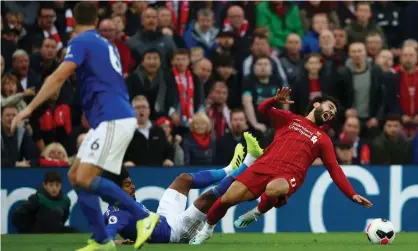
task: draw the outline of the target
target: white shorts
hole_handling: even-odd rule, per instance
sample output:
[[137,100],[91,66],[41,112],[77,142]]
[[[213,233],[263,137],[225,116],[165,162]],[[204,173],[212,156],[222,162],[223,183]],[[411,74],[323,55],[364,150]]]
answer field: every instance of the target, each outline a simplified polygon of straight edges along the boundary
[[159,206],[156,213],[167,218],[167,222],[171,228],[171,232],[170,243],[187,243],[196,235],[203,225],[203,222],[206,216],[196,208],[192,205],[186,210],[187,201],[187,197],[175,190],[171,189],[167,189],[164,193],[159,202]]
[[87,163],[95,165],[105,170],[115,174],[120,174],[123,160],[126,151],[132,139],[137,127],[137,123],[136,118],[128,118],[122,119],[101,122],[97,128],[89,130],[79,149],[77,156],[81,161],[81,163]]

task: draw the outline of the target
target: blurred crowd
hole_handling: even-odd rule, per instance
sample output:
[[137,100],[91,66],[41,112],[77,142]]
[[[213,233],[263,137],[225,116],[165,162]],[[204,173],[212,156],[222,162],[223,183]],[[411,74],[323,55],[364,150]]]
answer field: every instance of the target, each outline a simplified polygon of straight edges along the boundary
[[[321,95],[332,95],[340,101],[339,117],[331,124],[323,128],[335,142],[335,151],[340,164],[386,165],[393,164],[418,164],[418,31],[418,2],[290,1],[207,1],[197,2],[179,0],[175,1],[92,1],[99,7],[100,19],[96,29],[118,49],[124,76],[132,105],[136,111],[138,127],[124,159],[125,166],[225,165],[229,163],[237,142],[244,143],[243,132],[248,130],[256,136],[263,147],[267,147],[275,135],[267,120],[258,114],[257,105],[274,94],[279,87],[292,88],[291,98],[296,104],[282,107],[303,116],[310,100]],[[75,76],[67,80],[63,87],[13,133],[10,129],[12,118],[30,102],[39,90],[43,82],[57,67],[71,48],[67,46],[73,37],[77,36],[71,11],[76,2],[1,1],[1,135],[2,167],[57,167],[70,165],[89,127],[81,109],[79,88]],[[322,165],[319,159],[314,164]]]

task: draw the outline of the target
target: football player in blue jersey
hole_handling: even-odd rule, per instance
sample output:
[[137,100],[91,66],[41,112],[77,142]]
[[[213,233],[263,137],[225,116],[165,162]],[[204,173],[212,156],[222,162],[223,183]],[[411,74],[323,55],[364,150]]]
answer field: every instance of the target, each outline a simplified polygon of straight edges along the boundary
[[76,159],[68,174],[69,179],[77,192],[79,205],[92,228],[94,235],[94,239],[89,240],[87,246],[77,251],[91,251],[95,250],[108,251],[116,250],[115,244],[106,231],[100,208],[99,197],[112,204],[117,204],[131,213],[136,222],[137,235],[135,247],[139,248],[148,238],[159,221],[159,215],[149,212],[138,206],[136,202],[118,186],[100,175],[103,170],[116,174],[120,173],[124,155],[137,127],[134,110],[130,104],[127,89],[124,82],[119,54],[116,48],[99,34],[95,29],[98,21],[97,8],[92,2],[77,2],[73,12],[77,34],[68,45],[67,52],[63,62],[45,81],[40,91],[29,105],[15,117],[12,123],[13,130],[38,107],[54,94],[59,92],[64,82],[75,72],[80,86],[82,109],[91,128],[81,146]]
[[[187,243],[197,234],[201,227],[208,211],[212,205],[229,187],[237,176],[253,163],[258,156],[262,154],[263,150],[259,146],[257,140],[250,133],[245,133],[244,136],[247,143],[247,155],[242,163],[244,153],[242,144],[236,145],[234,156],[230,164],[226,168],[215,170],[207,170],[194,173],[184,173],[178,176],[161,197],[157,211],[160,216],[160,220],[147,242],[150,243]],[[115,240],[115,243],[122,244],[129,244],[134,242],[137,235],[135,225],[135,220],[129,212],[114,205],[110,205],[104,215],[108,235],[115,239],[118,233],[124,240]],[[135,186],[129,176],[127,169],[123,168],[120,176],[107,172],[102,175],[118,184],[128,194],[135,199]],[[186,210],[187,198],[188,194],[191,189],[207,187],[220,181],[217,186],[202,194]],[[138,207],[145,208],[142,203],[137,202]]]

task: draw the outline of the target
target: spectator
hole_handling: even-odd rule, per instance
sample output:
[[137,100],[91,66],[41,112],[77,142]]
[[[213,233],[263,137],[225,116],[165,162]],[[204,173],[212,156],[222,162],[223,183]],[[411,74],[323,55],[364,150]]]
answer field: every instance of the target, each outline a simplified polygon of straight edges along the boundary
[[411,164],[411,150],[407,140],[403,136],[401,130],[402,125],[401,122],[401,117],[397,115],[388,115],[385,121],[384,126],[383,132],[372,142],[371,151],[371,164],[376,165]]
[[338,68],[344,66],[345,58],[345,56],[336,52],[335,47],[336,40],[333,34],[330,30],[323,30],[320,35],[319,46],[320,44],[320,51],[322,56],[322,60],[324,64],[324,68],[327,75],[328,75],[332,78],[336,78]]
[[[241,6],[234,4],[239,4],[239,2],[235,2],[227,9],[227,15],[223,23],[223,31],[232,32],[234,39],[234,58],[238,66],[240,66],[245,58],[250,52],[249,48],[251,47],[251,35],[252,27],[250,26],[255,25],[255,21],[252,25],[246,18],[244,10]],[[255,11],[255,7],[252,11],[256,12]],[[254,16],[255,18],[255,12]]]
[[8,71],[12,66],[12,58],[14,53],[17,49],[17,46],[18,32],[16,28],[10,28],[7,26],[2,30],[1,39],[1,54],[4,58],[5,62],[5,70]]
[[160,7],[158,10],[158,25],[159,27],[165,35],[172,37],[178,49],[179,48],[184,48],[187,46],[186,45],[181,35],[180,35],[175,32],[175,28],[173,24],[173,21],[172,14],[169,8],[165,7]]
[[63,40],[56,27],[54,23],[56,19],[56,13],[52,5],[46,5],[40,7],[38,14],[38,21],[36,25],[28,31],[28,35],[22,40],[22,48],[31,53],[38,50],[41,46],[44,39],[50,37],[57,42],[57,50],[61,50],[64,47]]
[[58,33],[62,39],[64,46],[66,46],[70,36],[69,36],[71,31],[72,32],[75,25],[74,18],[73,20],[72,10],[65,1],[56,1],[52,4],[54,4],[54,9],[56,13],[55,25],[56,25]]
[[180,135],[174,135],[172,134],[173,128],[172,122],[166,117],[160,117],[160,118],[156,120],[156,125],[160,126],[164,131],[167,138],[167,140],[169,144],[173,149],[174,153],[174,165],[176,166],[180,166],[184,165],[184,152],[181,146],[182,138]]
[[58,68],[59,63],[57,59],[57,44],[55,40],[51,38],[45,38],[42,44],[41,50],[39,52],[35,52],[30,55],[30,62],[29,64],[31,69],[36,75],[41,76],[41,80],[42,82]]
[[30,123],[33,130],[33,138],[40,152],[44,151],[45,146],[53,142],[61,143],[65,148],[69,156],[75,154],[75,146],[76,140],[73,134],[73,130],[71,112],[71,107],[60,99],[60,94],[61,90],[58,90],[47,102],[35,110],[30,118]]
[[188,1],[181,1],[177,2],[173,1],[167,1],[166,4],[167,8],[170,12],[171,22],[173,27],[172,27],[175,34],[182,36],[184,33],[187,27],[189,19],[190,7],[190,2]]
[[34,88],[30,88],[25,90],[24,92],[18,93],[17,94],[18,86],[17,77],[11,74],[7,74],[2,77],[1,82],[2,82],[1,89],[1,95],[2,97],[1,106],[8,106],[10,105],[15,106],[18,112],[22,111],[27,105],[25,101],[24,100],[25,97],[30,96],[34,96],[35,92]]
[[301,52],[302,44],[301,39],[298,34],[294,33],[290,33],[292,34],[289,34],[286,40],[286,44],[284,50],[284,52],[280,58],[280,60],[289,78],[292,78],[298,75],[299,68],[300,69],[303,65],[303,60]]
[[190,56],[191,68],[193,69],[197,62],[203,59],[204,57],[204,52],[203,48],[199,47],[194,47],[189,50],[190,52]]
[[400,71],[392,75],[392,79],[388,83],[388,100],[390,111],[402,115],[402,121],[406,129],[408,129],[408,134],[416,133],[418,124],[418,68],[417,64],[418,62],[418,57],[417,52],[413,47],[407,46],[402,49],[400,60]]
[[232,95],[228,95],[227,103],[228,107],[232,109],[237,108],[242,106],[241,96],[236,94],[240,94],[242,91],[242,87],[241,82],[238,75],[233,68],[233,59],[229,56],[221,56],[214,62],[215,66],[215,70],[214,75],[215,75],[215,79],[224,81],[227,85],[228,89],[228,93]]
[[195,63],[193,70],[193,72],[196,76],[198,80],[204,91],[204,95],[206,98],[208,94],[210,89],[213,84],[213,82],[211,78],[213,67],[212,62],[205,58]]
[[309,30],[303,39],[303,45],[302,52],[306,54],[308,54],[312,52],[319,52],[320,48],[319,47],[319,36],[323,30],[328,30],[329,28],[329,22],[326,14],[322,13],[317,13],[319,14],[315,14],[312,18],[312,25],[311,30]]
[[[147,1],[133,1],[131,2],[131,6],[126,12],[126,27],[125,31],[128,36],[133,36],[137,31],[141,29],[141,16],[146,9],[148,8],[149,4]],[[121,16],[117,16],[121,19],[122,22],[122,20]]]
[[215,155],[215,141],[211,139],[211,123],[208,117],[203,113],[196,113],[193,118],[190,127],[190,133],[186,135],[183,141],[184,156],[185,158],[185,165],[212,165]]
[[384,73],[385,72],[391,72],[394,64],[394,57],[391,51],[386,49],[382,49],[375,58],[375,63],[381,67]]
[[321,54],[313,53],[308,55],[305,62],[304,67],[297,76],[292,84],[292,99],[295,103],[292,108],[296,114],[304,115],[307,107],[311,100],[315,99],[316,97],[320,97],[324,94],[335,96],[336,91],[336,87],[333,79],[330,79],[323,67],[321,60]]
[[361,128],[359,119],[356,117],[347,117],[343,126],[343,130],[340,134],[338,138],[339,142],[344,142],[353,144],[353,164],[359,164],[366,165],[370,164],[370,149],[368,141],[365,139],[360,137]]
[[213,138],[220,139],[231,126],[230,123],[230,111],[226,103],[228,96],[228,88],[225,82],[218,80],[213,85],[207,99],[206,104],[206,113],[207,113],[212,125],[211,130]]
[[143,166],[160,166],[162,165],[168,167],[174,165],[173,160],[173,150],[169,144],[163,130],[159,126],[153,125],[149,119],[150,111],[149,104],[146,97],[139,95],[132,100],[132,104],[136,111],[137,122],[138,124],[138,129],[135,133],[131,142],[128,147],[124,160],[126,165]]
[[2,7],[4,2],[4,8],[2,8],[2,15],[4,10],[6,14],[8,12],[18,13],[22,13],[24,17],[24,25],[28,27],[30,27],[34,25],[37,19],[37,14],[41,3],[40,2],[32,1],[5,1],[2,3]]
[[216,146],[216,158],[215,165],[227,165],[230,161],[234,153],[235,146],[239,143],[241,143],[245,145],[245,141],[243,137],[243,133],[248,130],[248,126],[246,117],[244,111],[240,109],[231,110],[230,116],[231,122],[231,126],[230,131],[218,140]]
[[105,19],[100,22],[99,28],[99,32],[101,36],[105,38],[115,46],[118,50],[120,56],[120,60],[122,65],[122,70],[124,78],[127,78],[131,69],[132,69],[135,63],[133,59],[129,49],[124,42],[116,38],[116,26],[112,20],[108,19]]
[[161,65],[166,68],[168,65],[167,59],[171,54],[176,47],[172,37],[167,36],[162,33],[158,29],[157,11],[154,9],[149,7],[141,14],[141,22],[143,26],[143,30],[138,30],[136,34],[127,41],[127,45],[130,49],[134,58],[142,58],[143,53],[151,48],[157,48],[161,56]]
[[[20,84],[18,86],[18,92],[22,92],[28,89],[33,88],[36,90],[40,89],[41,85],[39,76],[38,76],[30,69],[29,58],[28,54],[23,50],[18,50],[13,53],[12,72],[17,78]],[[30,95],[25,98],[25,102],[28,103],[33,99]]]
[[362,126],[362,132],[371,137],[376,136],[380,118],[382,117],[385,105],[385,98],[383,72],[381,68],[373,63],[367,60],[365,45],[359,42],[357,42],[350,45],[349,50],[349,58],[347,61],[346,66],[339,69],[340,81],[338,84],[339,87],[341,103],[346,109],[345,113],[347,117],[355,116],[359,118]]
[[185,32],[183,36],[184,40],[186,44],[186,48],[190,49],[190,48],[198,46],[202,47],[205,51],[205,55],[208,56],[210,52],[215,49],[215,40],[219,30],[218,28],[214,27],[214,14],[212,10],[208,9],[202,9],[198,11],[197,20],[193,27]]
[[267,56],[270,59],[272,67],[272,73],[276,79],[276,81],[279,81],[281,85],[288,86],[288,78],[286,73],[275,51],[271,49],[268,43],[268,35],[256,30],[254,33],[251,49],[251,54],[244,61],[242,68],[242,76],[246,77],[247,76],[254,73],[255,58]]
[[335,48],[336,52],[345,56],[347,55],[347,46],[348,48],[347,39],[347,35],[345,30],[341,28],[337,28],[333,29],[333,32],[335,40]]
[[17,209],[13,213],[12,217],[13,223],[17,229],[18,233],[29,233],[33,234],[38,233],[56,233],[75,232],[75,230],[69,227],[63,226],[69,217],[71,202],[67,195],[62,193],[62,179],[59,173],[53,171],[45,173],[42,185],[36,193],[29,196],[28,200],[19,205]]
[[266,124],[263,124],[264,120],[258,113],[256,108],[262,101],[275,95],[277,89],[281,87],[280,83],[276,81],[272,76],[272,67],[271,62],[268,56],[263,56],[255,59],[254,70],[254,75],[252,74],[245,79],[243,85],[242,103],[247,117],[249,121],[251,126],[258,131],[265,132],[267,128]]
[[346,0],[344,1],[336,3],[338,4],[337,9],[337,15],[339,18],[339,22],[342,28],[352,23],[355,19],[356,18],[355,13],[355,1],[350,0]]
[[45,148],[41,154],[41,158],[39,160],[39,165],[43,167],[66,167],[70,166],[70,164],[67,153],[64,147],[59,143],[50,143],[49,145],[45,147]]
[[401,46],[401,42],[402,36],[399,35],[400,23],[401,10],[396,3],[388,1],[376,1],[373,5],[374,18],[376,22],[383,30],[387,40],[388,48],[398,48]]
[[330,28],[339,27],[340,25],[338,16],[335,10],[336,3],[329,1],[304,1],[300,10],[300,15],[305,34],[313,25],[313,20],[316,14],[325,14],[327,19],[330,24]]
[[123,17],[118,15],[113,15],[111,19],[115,25],[115,42],[121,42],[126,43],[126,42],[129,38],[124,31],[126,26]]
[[224,55],[229,56],[234,56],[232,49],[234,45],[235,40],[234,38],[234,34],[231,32],[220,31],[218,34],[215,41],[216,43],[216,49],[210,52],[208,57],[212,62],[216,61],[217,57]]
[[369,57],[373,60],[375,60],[374,59],[384,47],[384,43],[383,39],[380,34],[375,32],[370,32],[366,37],[366,50]]
[[352,143],[344,142],[339,142],[335,144],[335,148],[337,160],[340,165],[352,165],[353,163],[353,158],[354,152],[353,145]]
[[1,134],[1,152],[2,156],[1,161],[1,167],[26,167],[35,166],[37,158],[39,154],[36,149],[35,145],[31,137],[27,131],[22,127],[17,127],[16,132],[11,132],[11,123],[13,119],[17,114],[17,109],[11,105],[6,106],[2,106],[1,111],[1,123],[2,127]]
[[256,16],[257,20],[257,26],[266,26],[271,34],[269,39],[270,45],[274,48],[283,49],[285,45],[286,39],[290,33],[296,33],[300,36],[304,35],[303,34],[303,29],[299,14],[299,10],[296,4],[290,2],[278,1],[272,2],[262,2],[257,5],[257,12]]
[[356,9],[355,14],[356,16],[356,20],[350,23],[346,28],[347,35],[348,39],[348,43],[350,44],[354,42],[366,42],[366,36],[370,33],[379,33],[385,42],[385,39],[383,31],[379,25],[372,19],[372,14],[371,7],[370,3],[366,2],[358,2],[356,5]]
[[[173,68],[168,74],[167,78],[169,82],[170,93],[176,98],[174,104],[179,104],[174,107],[171,106],[168,113],[176,130],[184,131],[188,126],[195,112],[204,109],[203,104],[204,100],[203,93],[203,87],[189,69],[189,52],[185,49],[176,49],[173,54],[173,58],[172,62]],[[184,132],[178,132],[181,134]]]
[[127,78],[126,82],[131,100],[138,95],[142,95],[146,96],[151,108],[151,119],[154,120],[161,116],[166,116],[170,107],[172,106],[172,99],[169,94],[169,87],[162,70],[161,69],[161,63],[160,56],[157,49],[152,48],[147,51],[145,51],[141,65]]

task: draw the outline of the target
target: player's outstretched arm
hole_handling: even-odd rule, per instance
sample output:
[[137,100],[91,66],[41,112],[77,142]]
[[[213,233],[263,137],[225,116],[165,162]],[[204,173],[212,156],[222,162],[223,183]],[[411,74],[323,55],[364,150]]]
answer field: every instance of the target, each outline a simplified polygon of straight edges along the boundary
[[356,193],[353,188],[342,169],[339,165],[336,158],[334,150],[333,145],[330,139],[326,135],[321,141],[321,158],[327,169],[333,181],[346,196],[355,202],[367,208],[374,206],[370,201],[363,197],[357,194]]
[[32,112],[47,100],[61,88],[64,83],[73,73],[77,67],[76,63],[70,62],[62,62],[59,66],[45,81],[38,93],[29,105],[13,119],[12,124],[12,131],[14,131],[21,121],[26,118],[30,116]]
[[275,127],[280,124],[281,121],[285,120],[289,117],[291,113],[287,110],[283,110],[275,109],[274,106],[278,104],[293,104],[294,102],[290,100],[288,100],[288,96],[290,95],[291,91],[291,89],[287,87],[283,87],[285,88],[279,88],[277,91],[275,96],[271,98],[264,100],[258,107],[258,112],[265,117],[270,119],[272,123],[273,126]]

